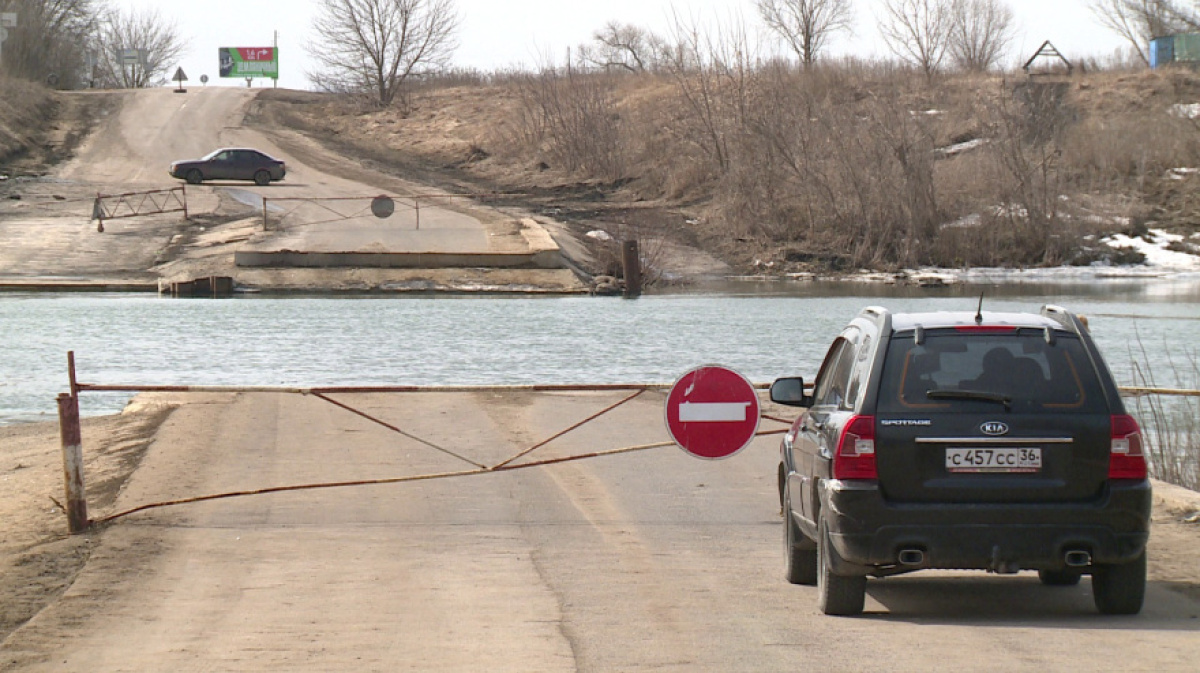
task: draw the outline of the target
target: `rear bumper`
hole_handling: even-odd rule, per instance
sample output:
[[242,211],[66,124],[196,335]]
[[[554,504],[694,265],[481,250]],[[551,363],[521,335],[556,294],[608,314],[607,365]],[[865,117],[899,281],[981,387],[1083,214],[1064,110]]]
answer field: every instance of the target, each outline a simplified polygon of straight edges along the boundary
[[822,504],[832,546],[846,563],[873,568],[898,566],[900,550],[922,550],[924,559],[918,568],[1015,570],[1020,569],[1063,569],[1067,552],[1086,551],[1095,563],[1122,563],[1136,558],[1146,548],[1152,500],[1149,481],[1112,482],[1103,497],[1084,503],[1019,504],[961,504],[939,503],[900,504],[885,502],[875,482],[823,481]]

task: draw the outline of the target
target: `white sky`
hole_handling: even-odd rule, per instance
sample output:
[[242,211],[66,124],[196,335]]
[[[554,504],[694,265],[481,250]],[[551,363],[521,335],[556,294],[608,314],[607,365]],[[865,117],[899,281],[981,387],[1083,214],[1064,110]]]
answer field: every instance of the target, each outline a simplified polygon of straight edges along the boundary
[[[551,57],[561,63],[567,48],[589,41],[593,32],[612,19],[666,33],[671,12],[703,22],[719,21],[728,26],[739,15],[752,36],[761,28],[752,0],[613,0],[582,2],[575,0],[455,0],[461,17],[455,65],[487,71],[516,66],[530,67]],[[199,86],[202,73],[210,78],[208,85],[245,85],[244,81],[217,78],[217,48],[270,46],[277,30],[280,36],[280,87],[308,88],[306,73],[312,66],[305,53],[318,0],[204,0],[200,2],[153,0],[115,0],[116,5],[155,9],[176,22],[190,49],[180,64],[189,78],[188,86]],[[1022,63],[1047,39],[1071,59],[1086,56],[1108,57],[1125,44],[1097,23],[1084,0],[1006,0],[1017,16],[1018,32],[1009,62]],[[883,55],[874,18],[879,0],[854,0],[858,13],[854,35],[840,36],[830,46],[829,54]],[[255,86],[269,85],[269,80],[255,80]]]

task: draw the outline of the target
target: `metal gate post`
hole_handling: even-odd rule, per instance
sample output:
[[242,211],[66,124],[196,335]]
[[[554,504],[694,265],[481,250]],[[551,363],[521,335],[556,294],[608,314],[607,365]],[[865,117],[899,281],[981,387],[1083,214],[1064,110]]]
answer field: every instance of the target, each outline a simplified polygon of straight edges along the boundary
[[68,393],[62,393],[57,398],[63,456],[63,463],[66,498],[65,506],[70,533],[75,534],[85,532],[89,526],[83,472],[82,447],[78,397]]

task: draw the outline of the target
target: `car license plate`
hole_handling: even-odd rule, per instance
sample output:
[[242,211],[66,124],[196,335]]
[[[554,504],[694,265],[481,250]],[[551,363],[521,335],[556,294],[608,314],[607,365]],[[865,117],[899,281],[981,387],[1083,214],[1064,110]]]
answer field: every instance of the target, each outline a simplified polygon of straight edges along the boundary
[[997,448],[946,448],[945,466],[948,472],[957,473],[1031,473],[1040,471],[1042,466],[1042,448],[995,447]]

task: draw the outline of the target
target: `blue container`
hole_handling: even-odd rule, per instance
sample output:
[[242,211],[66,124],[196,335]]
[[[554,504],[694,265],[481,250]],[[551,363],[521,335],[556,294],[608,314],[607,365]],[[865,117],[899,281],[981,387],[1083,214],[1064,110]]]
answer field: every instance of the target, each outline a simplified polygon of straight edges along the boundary
[[1165,36],[1151,40],[1150,47],[1150,68],[1155,69],[1175,61],[1175,40],[1176,36]]

